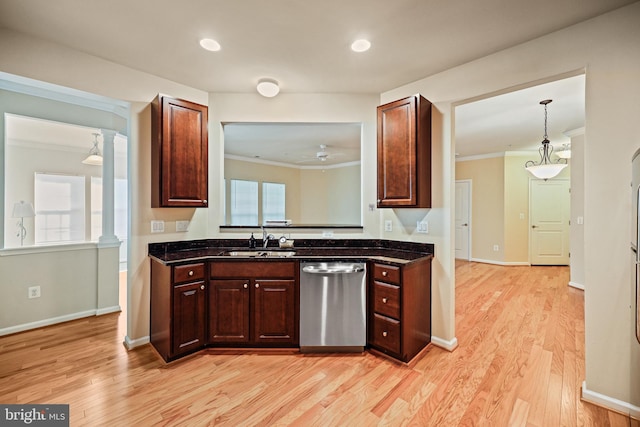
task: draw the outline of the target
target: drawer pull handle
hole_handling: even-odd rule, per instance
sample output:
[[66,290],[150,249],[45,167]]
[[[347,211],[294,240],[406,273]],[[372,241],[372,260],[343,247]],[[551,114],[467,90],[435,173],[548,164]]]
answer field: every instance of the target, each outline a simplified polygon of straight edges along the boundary
[[200,289],[203,290],[205,289],[205,285],[204,284],[200,286]]
[[194,275],[194,271],[192,270],[191,269],[188,273],[188,277],[189,275],[190,277]]
[[387,303],[388,299],[386,298],[382,298],[382,301],[385,305]]
[[382,276],[386,277],[388,276],[388,272],[387,271],[383,271],[382,274]]
[[383,331],[383,334],[382,332],[383,337],[387,337],[388,333],[387,331]]
[[248,284],[246,282],[243,286],[244,289],[247,289],[248,288]]

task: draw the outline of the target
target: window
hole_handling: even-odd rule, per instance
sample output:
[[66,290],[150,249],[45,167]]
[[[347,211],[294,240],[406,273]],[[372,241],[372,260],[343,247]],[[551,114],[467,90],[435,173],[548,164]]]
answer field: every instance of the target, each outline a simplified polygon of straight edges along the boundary
[[85,235],[85,176],[60,175],[36,173],[35,178],[35,240],[36,244],[61,242],[84,241]]
[[254,181],[235,180],[231,180],[230,199],[231,225],[258,225],[258,183]]
[[270,220],[285,220],[285,184],[264,182],[262,186],[263,188],[262,200],[263,218],[263,222]]
[[258,182],[254,181],[230,179],[230,183],[228,204],[229,204],[230,225],[252,226],[256,226],[268,220],[285,220],[285,193],[286,185],[281,183],[273,183],[263,182],[260,187]]

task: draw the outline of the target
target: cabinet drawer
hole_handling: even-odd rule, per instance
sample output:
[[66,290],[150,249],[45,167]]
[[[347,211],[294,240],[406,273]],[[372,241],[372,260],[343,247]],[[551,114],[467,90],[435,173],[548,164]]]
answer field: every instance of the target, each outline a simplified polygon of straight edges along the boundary
[[399,286],[387,284],[385,283],[374,281],[373,290],[373,295],[374,311],[381,314],[398,319],[400,319],[400,290]]
[[211,278],[294,278],[296,270],[295,266],[296,262],[282,262],[266,260],[267,261],[244,261],[232,262],[224,261],[211,263]]
[[194,281],[199,280],[203,280],[205,276],[205,263],[195,263],[197,264],[192,264],[176,266],[173,269],[173,283],[180,283]]
[[397,354],[400,354],[400,321],[376,314],[374,314],[374,317],[372,333],[372,340],[373,344]]
[[393,266],[381,264],[373,264],[373,275],[374,279],[398,285],[400,284],[400,267]]

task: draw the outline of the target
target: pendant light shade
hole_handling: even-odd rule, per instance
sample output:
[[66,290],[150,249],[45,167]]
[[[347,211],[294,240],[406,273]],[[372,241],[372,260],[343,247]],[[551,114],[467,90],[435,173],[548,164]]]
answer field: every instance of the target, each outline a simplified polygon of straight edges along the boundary
[[88,156],[82,161],[83,164],[99,166],[103,165],[103,158],[98,148],[98,144],[97,137],[101,134],[97,133],[93,133],[94,138],[93,145],[90,151]]
[[542,145],[539,149],[540,157],[540,161],[537,163],[531,160],[527,161],[525,164],[525,169],[531,173],[535,178],[547,180],[556,176],[567,166],[567,159],[561,158],[554,162],[551,161],[551,155],[553,152],[553,148],[550,144],[547,133],[547,105],[553,101],[549,99],[541,101],[540,104],[544,106],[545,115],[544,118],[544,136],[542,141]]

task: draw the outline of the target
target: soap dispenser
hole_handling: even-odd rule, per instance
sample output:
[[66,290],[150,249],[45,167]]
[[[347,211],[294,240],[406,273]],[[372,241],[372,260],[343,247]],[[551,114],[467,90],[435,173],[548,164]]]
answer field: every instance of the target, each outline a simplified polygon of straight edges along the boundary
[[253,249],[254,248],[256,247],[256,240],[252,232],[249,241],[249,248]]

